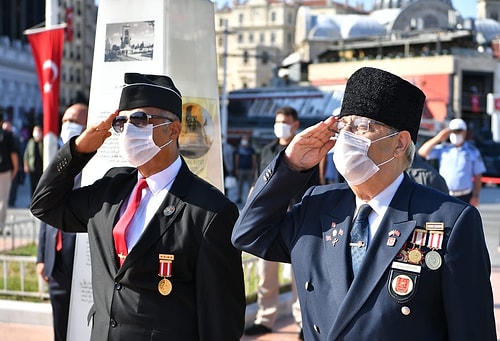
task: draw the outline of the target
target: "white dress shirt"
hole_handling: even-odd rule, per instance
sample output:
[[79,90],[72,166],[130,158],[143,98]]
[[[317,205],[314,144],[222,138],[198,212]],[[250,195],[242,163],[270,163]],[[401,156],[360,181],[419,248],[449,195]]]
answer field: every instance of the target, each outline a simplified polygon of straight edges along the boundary
[[[127,230],[126,239],[128,250],[130,252],[137,242],[145,229],[165,198],[182,165],[181,159],[179,156],[169,167],[145,179],[147,180],[148,187],[142,190],[142,199],[132,220]],[[127,207],[130,196],[129,197],[122,206],[119,214],[122,215]],[[142,178],[142,174],[138,173],[138,179]],[[135,186],[134,188],[131,193],[133,193]]]
[[[404,176],[403,174],[400,174],[393,183],[392,183],[367,203],[368,204],[371,206],[372,210],[368,218],[369,224],[369,241],[373,238],[379,227],[382,219],[384,216],[390,203],[403,180]],[[358,210],[361,205],[366,203],[360,199],[356,198],[356,215]]]

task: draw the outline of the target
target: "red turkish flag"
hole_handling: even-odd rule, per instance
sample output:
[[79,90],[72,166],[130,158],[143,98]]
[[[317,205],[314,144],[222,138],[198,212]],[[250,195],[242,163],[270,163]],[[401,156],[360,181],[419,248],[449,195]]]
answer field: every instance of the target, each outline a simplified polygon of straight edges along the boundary
[[43,107],[43,132],[44,136],[51,133],[58,137],[59,123],[59,95],[61,68],[61,64],[63,52],[65,25],[60,25],[53,28],[47,28],[27,30],[25,33],[31,46],[42,95]]

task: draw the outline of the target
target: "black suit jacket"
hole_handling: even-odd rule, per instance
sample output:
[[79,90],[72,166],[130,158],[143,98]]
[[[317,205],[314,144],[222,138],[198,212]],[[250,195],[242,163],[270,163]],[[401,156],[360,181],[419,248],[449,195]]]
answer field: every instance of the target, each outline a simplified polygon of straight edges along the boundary
[[[349,233],[355,208],[355,195],[345,183],[313,187],[306,192],[301,202],[287,212],[288,203],[295,190],[306,182],[311,173],[296,173],[285,165],[280,154],[260,176],[235,226],[232,242],[240,249],[269,260],[291,263],[296,279],[302,314],[305,340],[385,340],[427,341],[438,340],[469,341],[474,340],[496,340],[496,335],[490,274],[490,262],[483,232],[481,218],[477,209],[438,191],[415,183],[406,175],[390,204],[373,239],[357,275],[352,282],[350,259]],[[443,264],[435,269],[430,269],[423,258],[419,264],[410,264],[403,254],[415,246],[410,243],[415,229],[426,229],[426,223],[438,223],[432,226],[442,227],[442,243],[437,249]],[[426,244],[419,249],[426,256],[431,250]],[[395,290],[403,294],[394,295]]]
[[[76,238],[76,234],[74,233],[62,232],[62,250],[60,251],[61,255],[59,261],[65,264],[56,264],[56,242],[57,234],[59,230],[49,225],[42,221],[40,225],[38,245],[37,256],[37,262],[44,263],[44,275],[55,280],[69,292],[71,288],[71,281],[73,264]],[[57,266],[65,273],[60,273],[54,270]]]
[[[239,340],[244,326],[245,301],[241,254],[229,241],[234,223],[238,216],[238,209],[220,191],[192,173],[184,162],[168,194],[121,267],[115,254],[112,230],[118,218],[120,206],[130,193],[137,181],[137,169],[128,167],[112,168],[102,178],[91,185],[72,190],[74,179],[93,155],[78,155],[72,151],[73,139],[62,147],[43,175],[32,201],[31,210],[35,216],[54,226],[62,226],[66,231],[79,232],[88,232],[91,256],[94,303],[92,313],[92,340]],[[172,265],[172,292],[166,296],[161,295],[158,289],[160,278],[158,272],[160,254],[174,254]]]

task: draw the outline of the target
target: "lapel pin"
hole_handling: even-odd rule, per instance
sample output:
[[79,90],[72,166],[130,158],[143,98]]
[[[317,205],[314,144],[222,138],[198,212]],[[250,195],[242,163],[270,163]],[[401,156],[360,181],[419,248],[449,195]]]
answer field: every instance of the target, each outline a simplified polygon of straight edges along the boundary
[[175,207],[173,206],[170,206],[166,207],[163,211],[164,216],[171,216],[175,211]]

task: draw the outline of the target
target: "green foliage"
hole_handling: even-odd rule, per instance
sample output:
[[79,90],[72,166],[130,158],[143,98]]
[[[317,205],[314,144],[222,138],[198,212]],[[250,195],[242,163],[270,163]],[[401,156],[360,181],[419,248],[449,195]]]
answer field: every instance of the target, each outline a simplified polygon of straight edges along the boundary
[[36,243],[32,243],[25,246],[20,247],[13,250],[8,250],[1,252],[0,253],[1,254],[9,255],[22,256],[36,256],[37,254],[37,245]]

